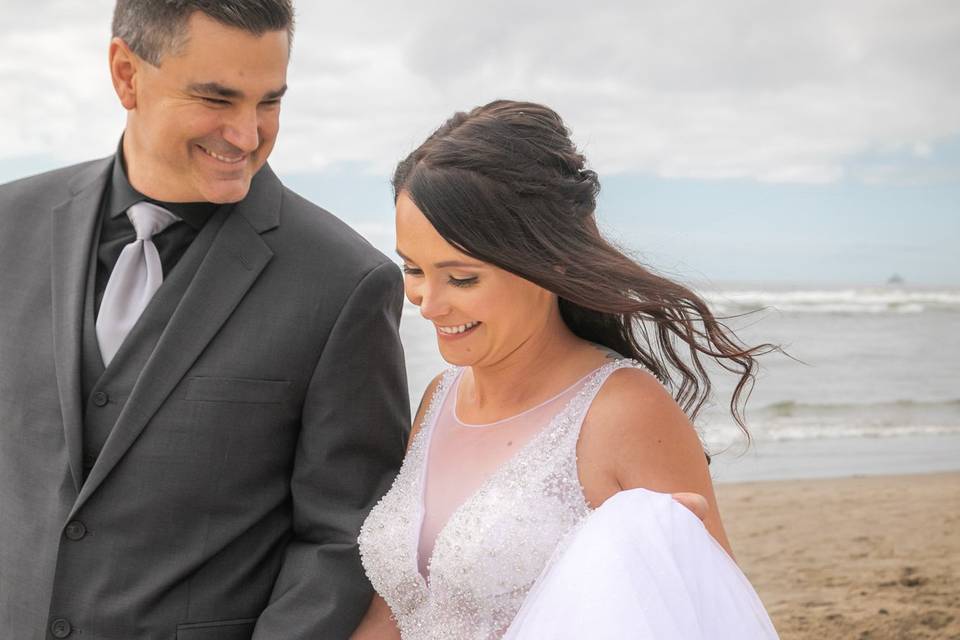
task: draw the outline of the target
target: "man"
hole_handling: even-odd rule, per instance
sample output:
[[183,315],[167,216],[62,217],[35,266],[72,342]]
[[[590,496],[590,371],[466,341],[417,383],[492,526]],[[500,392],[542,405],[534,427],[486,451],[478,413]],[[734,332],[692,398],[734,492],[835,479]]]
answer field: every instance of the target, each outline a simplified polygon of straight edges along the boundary
[[277,134],[293,23],[290,0],[118,0],[108,58],[113,85],[129,116],[117,155],[0,186],[0,637],[21,640],[47,638],[225,640],[348,637],[371,599],[354,541],[365,514],[388,487],[402,458],[410,412],[398,332],[403,283],[395,266],[334,217],[284,188],[266,164]]

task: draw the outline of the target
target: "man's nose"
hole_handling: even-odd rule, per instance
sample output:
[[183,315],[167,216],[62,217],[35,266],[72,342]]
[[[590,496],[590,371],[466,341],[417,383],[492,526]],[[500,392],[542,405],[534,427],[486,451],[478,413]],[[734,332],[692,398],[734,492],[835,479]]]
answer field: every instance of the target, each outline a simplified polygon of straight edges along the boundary
[[244,152],[249,153],[255,151],[259,146],[260,139],[259,128],[259,119],[256,109],[240,109],[235,111],[228,120],[223,128],[223,139]]

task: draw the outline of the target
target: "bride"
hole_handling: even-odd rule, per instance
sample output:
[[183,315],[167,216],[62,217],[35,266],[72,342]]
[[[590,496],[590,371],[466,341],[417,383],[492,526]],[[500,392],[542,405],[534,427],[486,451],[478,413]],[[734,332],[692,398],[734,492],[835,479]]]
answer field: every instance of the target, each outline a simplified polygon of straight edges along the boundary
[[[741,426],[740,392],[752,379],[756,357],[770,346],[744,348],[693,292],[642,267],[601,238],[594,215],[598,183],[556,112],[539,104],[499,101],[453,116],[397,167],[394,179],[398,252],[403,262],[406,296],[435,327],[440,353],[455,367],[433,379],[417,413],[407,457],[393,486],[365,520],[359,539],[363,565],[377,593],[354,638],[452,639],[537,638],[776,638],[776,634],[752,588],[732,560],[700,440],[691,423],[711,390],[702,362],[710,358],[741,377],[730,407]],[[665,494],[698,493],[707,503],[702,523]]]

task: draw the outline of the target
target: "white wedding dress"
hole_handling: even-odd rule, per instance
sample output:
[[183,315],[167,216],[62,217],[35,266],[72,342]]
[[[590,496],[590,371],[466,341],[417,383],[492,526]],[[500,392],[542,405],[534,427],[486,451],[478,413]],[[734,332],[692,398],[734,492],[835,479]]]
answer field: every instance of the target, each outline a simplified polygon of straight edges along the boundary
[[[769,639],[777,637],[756,595],[741,572],[693,515],[665,495],[642,490],[622,491],[593,512],[585,500],[577,472],[576,447],[581,424],[594,397],[611,372],[624,367],[641,367],[631,360],[618,360],[604,365],[562,393],[513,419],[485,425],[465,425],[456,418],[456,391],[463,369],[451,369],[442,377],[393,486],[367,517],[359,536],[361,558],[370,581],[389,606],[405,640],[547,640],[555,638],[635,638],[644,640]],[[478,457],[473,447],[451,454],[458,437],[491,454]],[[472,464],[499,455],[503,458],[497,466]],[[483,473],[479,481],[468,478]]]
[[746,577],[718,543],[708,533],[698,518],[668,495],[635,488],[615,494],[588,517],[557,552],[544,574],[535,584],[503,640],[622,640],[775,640],[778,636],[763,606]]

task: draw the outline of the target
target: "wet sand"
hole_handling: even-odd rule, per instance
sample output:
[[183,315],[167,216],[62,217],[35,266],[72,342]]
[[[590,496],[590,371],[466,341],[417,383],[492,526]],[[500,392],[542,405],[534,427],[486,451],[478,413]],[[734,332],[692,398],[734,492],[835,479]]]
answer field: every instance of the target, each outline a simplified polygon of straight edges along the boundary
[[717,485],[719,504],[738,562],[755,586],[783,640],[900,640],[927,639],[960,640],[960,473],[926,474],[755,482]]

